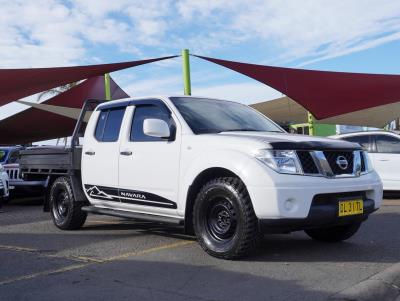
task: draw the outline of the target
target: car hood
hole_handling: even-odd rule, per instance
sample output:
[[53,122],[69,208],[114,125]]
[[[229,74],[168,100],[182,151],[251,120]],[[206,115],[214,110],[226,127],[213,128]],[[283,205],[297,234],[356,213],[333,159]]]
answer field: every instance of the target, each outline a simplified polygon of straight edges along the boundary
[[216,135],[220,136],[242,138],[254,140],[268,144],[273,149],[284,149],[289,150],[293,149],[298,150],[304,149],[305,150],[361,150],[362,148],[359,144],[350,142],[327,138],[303,135],[283,133],[261,132],[249,132],[235,131],[233,132],[222,132]]

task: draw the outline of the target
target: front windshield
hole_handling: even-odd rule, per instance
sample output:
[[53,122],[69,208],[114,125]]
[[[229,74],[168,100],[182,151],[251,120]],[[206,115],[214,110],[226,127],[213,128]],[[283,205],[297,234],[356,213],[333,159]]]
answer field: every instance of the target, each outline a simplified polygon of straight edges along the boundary
[[4,163],[6,160],[8,152],[8,150],[0,149],[0,163]]
[[273,132],[283,132],[283,130],[267,118],[249,107],[235,102],[217,100],[202,98],[176,97],[172,97],[171,100],[195,134],[216,133],[231,131],[250,131]]

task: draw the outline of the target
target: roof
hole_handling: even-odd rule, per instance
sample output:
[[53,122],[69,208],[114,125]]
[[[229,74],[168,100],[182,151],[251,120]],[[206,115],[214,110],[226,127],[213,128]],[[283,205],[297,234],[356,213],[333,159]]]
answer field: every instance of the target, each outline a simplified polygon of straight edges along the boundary
[[11,146],[1,146],[0,144],[0,149],[3,150],[10,150],[22,148],[24,147],[19,145]]
[[400,138],[400,135],[394,132],[382,130],[378,130],[380,131],[364,131],[354,132],[330,136],[332,138],[349,137],[354,136],[371,135],[377,135],[375,134],[384,135],[395,136],[399,138]]

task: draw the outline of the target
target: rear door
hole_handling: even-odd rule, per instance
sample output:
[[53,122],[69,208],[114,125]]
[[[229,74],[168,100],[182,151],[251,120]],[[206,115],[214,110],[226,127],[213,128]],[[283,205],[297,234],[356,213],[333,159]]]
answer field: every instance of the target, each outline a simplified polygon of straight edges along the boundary
[[[133,107],[128,108],[131,112],[131,121],[128,132],[121,138],[119,168],[119,181],[121,208],[148,213],[167,215],[176,215],[179,171],[181,139],[179,134],[180,130],[171,112],[161,100],[149,100],[138,103]],[[172,135],[172,139],[165,139],[147,136],[143,131],[143,121],[148,118],[162,119],[169,124]]]
[[399,173],[400,165],[400,138],[391,135],[385,134],[377,134],[372,137],[375,141],[376,148],[375,152],[371,153],[371,156],[376,170],[382,179],[384,190],[400,190],[400,171]]
[[114,107],[94,112],[91,118],[92,124],[88,124],[83,145],[82,162],[82,179],[87,196],[91,203],[99,206],[108,207],[115,207],[119,205],[118,188],[118,171],[119,149],[119,139],[121,126],[126,107]]

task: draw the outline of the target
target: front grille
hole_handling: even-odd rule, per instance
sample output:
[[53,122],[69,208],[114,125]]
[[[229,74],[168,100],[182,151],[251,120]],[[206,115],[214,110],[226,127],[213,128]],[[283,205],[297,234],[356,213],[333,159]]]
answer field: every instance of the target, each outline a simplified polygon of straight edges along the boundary
[[358,176],[361,172],[365,172],[367,168],[364,153],[357,151],[349,151],[345,150],[341,151],[322,151],[314,150],[312,151],[298,150],[297,155],[300,161],[303,172],[306,175],[315,175],[328,177],[343,176]]
[[366,167],[364,154],[362,154],[361,157],[361,172],[365,172],[366,171]]
[[7,168],[6,171],[8,175],[10,180],[16,180],[21,179],[20,176],[20,172],[19,168]]
[[[348,174],[352,174],[353,172],[353,166],[354,156],[352,151],[324,151],[324,154],[331,168],[334,175]],[[347,162],[347,164],[346,168],[341,168],[339,164],[337,163],[338,159],[339,158],[345,158]]]
[[303,171],[306,174],[319,174],[318,168],[317,167],[309,151],[297,151],[297,154],[301,163]]

